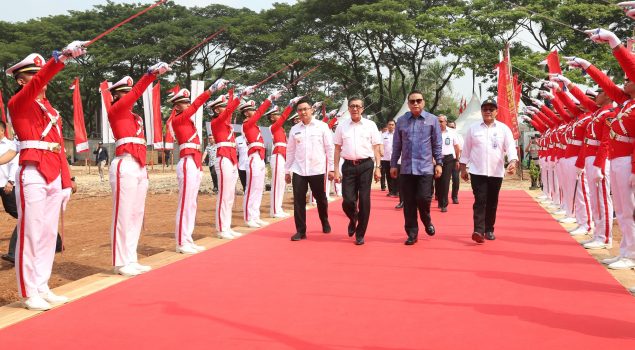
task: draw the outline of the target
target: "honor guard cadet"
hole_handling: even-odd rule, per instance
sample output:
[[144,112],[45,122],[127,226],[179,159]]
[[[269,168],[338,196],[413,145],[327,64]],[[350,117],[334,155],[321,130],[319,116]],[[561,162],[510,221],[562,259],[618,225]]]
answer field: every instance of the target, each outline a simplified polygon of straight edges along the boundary
[[250,101],[240,104],[239,109],[244,116],[243,129],[243,133],[247,143],[249,160],[247,170],[247,180],[243,198],[243,208],[245,224],[249,227],[254,228],[258,228],[269,224],[260,218],[260,206],[264,189],[265,173],[265,149],[264,140],[259,129],[258,124],[259,120],[272,103],[280,97],[282,91],[276,91],[267,98],[256,111],[254,101]]
[[168,100],[173,104],[176,113],[172,120],[172,127],[179,145],[179,161],[177,165],[178,197],[179,201],[177,207],[175,232],[176,244],[176,252],[186,254],[194,254],[205,249],[203,247],[195,244],[192,238],[192,234],[194,230],[197,207],[197,198],[201,180],[202,159],[201,150],[201,143],[194,119],[196,111],[211,97],[214,92],[224,88],[227,82],[226,80],[219,80],[204,92],[192,103],[189,90],[182,89]]
[[229,96],[221,96],[211,103],[209,107],[216,116],[211,123],[212,132],[218,146],[217,155],[216,171],[219,176],[219,190],[216,200],[216,212],[215,223],[218,237],[224,239],[231,239],[242,236],[241,234],[231,229],[232,209],[235,197],[235,188],[238,177],[237,166],[236,141],[231,123],[231,116],[240,103],[241,96],[247,96],[255,91],[253,87],[248,87],[238,96],[234,97],[233,90],[230,90]]
[[145,201],[148,185],[148,178],[146,166],[146,147],[143,126],[143,119],[132,111],[134,103],[138,100],[149,85],[160,75],[170,70],[166,63],[159,62],[148,69],[148,73],[143,76],[134,86],[132,78],[127,76],[112,85],[109,89],[113,96],[113,103],[107,111],[109,120],[116,142],[115,156],[109,169],[109,176],[113,197],[113,221],[111,229],[112,261],[115,273],[125,276],[134,276],[150,270],[149,266],[140,265],[137,261],[137,248],[144,217]]
[[277,109],[268,112],[269,118],[272,124],[270,128],[273,141],[273,150],[270,158],[271,176],[270,209],[270,216],[276,218],[286,218],[291,215],[283,211],[282,206],[286,185],[284,177],[285,173],[287,138],[283,125],[293,110],[294,106],[301,99],[301,95],[291,100],[288,105],[281,114]]
[[8,108],[12,118],[14,130],[20,141],[19,147],[20,151],[19,167],[16,179],[16,199],[18,210],[18,238],[15,257],[15,268],[19,295],[22,299],[25,307],[32,310],[49,310],[52,304],[65,303],[69,301],[67,297],[55,295],[49,288],[48,283],[51,274],[55,251],[58,224],[60,210],[64,210],[72,192],[76,188],[71,179],[68,165],[65,154],[60,114],[51,105],[46,97],[47,85],[55,75],[63,69],[67,59],[85,54],[84,42],[74,41],[61,52],[54,52],[53,57],[47,61],[39,54],[31,54],[7,70],[7,74],[13,76],[19,86],[19,91],[8,101]]

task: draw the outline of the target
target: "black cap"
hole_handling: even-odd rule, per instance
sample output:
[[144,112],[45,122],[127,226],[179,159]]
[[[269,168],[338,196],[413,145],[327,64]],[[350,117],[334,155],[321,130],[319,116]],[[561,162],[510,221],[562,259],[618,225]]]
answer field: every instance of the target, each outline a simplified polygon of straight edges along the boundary
[[485,106],[486,105],[492,105],[497,108],[497,102],[493,98],[489,98],[482,102],[481,107],[481,108]]

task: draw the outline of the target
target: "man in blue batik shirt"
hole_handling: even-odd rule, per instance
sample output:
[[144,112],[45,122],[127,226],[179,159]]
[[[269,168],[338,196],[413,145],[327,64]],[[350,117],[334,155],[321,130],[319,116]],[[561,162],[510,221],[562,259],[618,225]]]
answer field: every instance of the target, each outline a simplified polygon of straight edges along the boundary
[[442,171],[442,141],[440,125],[436,116],[423,110],[425,103],[421,91],[412,91],[408,96],[408,105],[410,110],[398,119],[393,139],[393,149],[390,173],[393,178],[397,178],[397,166],[400,156],[401,160],[399,179],[400,192],[403,198],[404,227],[408,237],[404,244],[412,245],[418,241],[418,231],[417,210],[424,225],[426,233],[430,236],[435,235],[435,229],[431,221],[430,210],[433,177],[440,178]]

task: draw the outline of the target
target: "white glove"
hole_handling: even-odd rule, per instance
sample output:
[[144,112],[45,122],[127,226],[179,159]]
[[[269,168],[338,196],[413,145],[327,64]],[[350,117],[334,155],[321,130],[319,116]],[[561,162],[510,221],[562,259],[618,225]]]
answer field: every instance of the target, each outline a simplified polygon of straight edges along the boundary
[[540,91],[539,94],[542,97],[546,99],[552,100],[556,97],[554,95],[547,91]]
[[526,122],[530,122],[533,120],[527,116],[522,116],[523,120],[528,121]]
[[559,88],[558,84],[557,84],[552,81],[548,81],[544,80],[546,81],[542,81],[542,86],[547,88],[548,89],[555,89]]
[[599,94],[595,91],[591,89],[587,89],[585,92],[586,95],[592,95],[593,97],[597,97],[598,95]]
[[583,169],[585,168],[577,168],[576,166],[576,176],[579,177],[583,174],[585,170]]
[[229,81],[225,79],[219,79],[215,81],[208,89],[212,94],[220,90],[224,90],[229,82]]
[[609,43],[609,45],[612,49],[616,47],[621,44],[620,39],[612,32],[608,30],[600,28],[588,30],[583,31],[589,36],[591,40],[597,43]]
[[294,98],[290,100],[288,105],[293,107],[294,106],[305,96],[297,96],[295,97]]
[[323,103],[322,101],[318,101],[313,104],[312,108],[316,110],[320,109]]
[[574,56],[567,56],[563,57],[568,61],[566,63],[572,68],[581,68],[586,70],[587,69],[591,66],[590,62],[584,59]]
[[626,9],[635,8],[635,1],[625,1],[617,4],[617,6],[621,7],[626,10]]
[[535,98],[532,98],[530,99],[533,104],[539,108],[540,108],[545,105],[544,104],[543,102]]
[[626,16],[632,19],[635,19],[635,9],[630,9],[632,10],[629,10],[625,12]]
[[62,193],[63,197],[62,202],[62,210],[65,211],[66,209],[67,204],[70,199],[72,191],[71,187],[62,189]]
[[539,112],[540,111],[537,107],[533,106],[527,106],[526,108],[530,114],[534,114]]
[[80,56],[86,54],[86,48],[83,46],[89,41],[74,41],[69,44],[62,50],[62,54],[67,57],[70,57],[75,58]]
[[240,95],[245,97],[250,95],[254,93],[255,91],[255,87],[253,86],[248,86],[242,91]]
[[553,82],[562,82],[566,85],[567,85],[571,84],[571,80],[564,76],[560,74],[549,74],[550,80]]
[[595,182],[600,182],[604,177],[600,168],[596,166],[593,166],[593,170],[592,174],[590,174]]
[[161,75],[169,71],[171,71],[171,69],[167,63],[163,62],[159,62],[154,65],[148,68],[148,73],[156,75]]
[[327,115],[330,119],[331,118],[336,115],[337,111],[338,110],[334,110],[330,111]]
[[282,90],[278,90],[268,96],[267,99],[268,99],[272,102],[277,101],[275,100],[279,99],[282,94],[283,91]]

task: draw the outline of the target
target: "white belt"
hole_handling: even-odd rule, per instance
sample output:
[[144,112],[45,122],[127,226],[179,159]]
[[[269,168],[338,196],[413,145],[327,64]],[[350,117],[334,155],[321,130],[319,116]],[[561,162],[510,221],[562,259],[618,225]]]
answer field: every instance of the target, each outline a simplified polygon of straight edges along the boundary
[[181,151],[185,149],[200,149],[200,145],[195,143],[184,143],[179,145],[179,150]]
[[627,143],[633,143],[635,140],[635,138],[625,136],[617,134],[615,134],[612,138],[617,141]]
[[273,147],[286,147],[287,145],[287,143],[285,142],[277,142],[273,144]]
[[144,145],[146,144],[145,141],[145,139],[136,137],[126,137],[116,140],[116,147],[129,143]]
[[585,143],[588,145],[594,146],[598,146],[602,143],[598,140],[590,139],[586,138],[588,139],[585,139]]
[[56,153],[58,153],[61,151],[61,147],[59,143],[55,143],[43,141],[27,140],[25,141],[20,141],[20,150],[25,149],[37,149],[44,150]]
[[236,147],[236,143],[232,142],[219,142],[215,144],[219,147],[231,147],[235,148]]
[[581,146],[582,146],[583,142],[580,140],[570,140],[569,143],[570,145]]
[[254,147],[260,147],[264,148],[265,147],[264,143],[258,142],[253,142],[248,145],[248,149],[252,149]]

